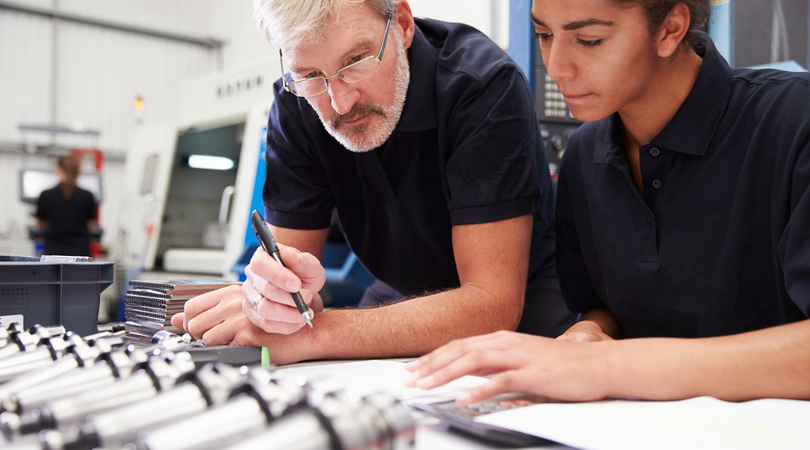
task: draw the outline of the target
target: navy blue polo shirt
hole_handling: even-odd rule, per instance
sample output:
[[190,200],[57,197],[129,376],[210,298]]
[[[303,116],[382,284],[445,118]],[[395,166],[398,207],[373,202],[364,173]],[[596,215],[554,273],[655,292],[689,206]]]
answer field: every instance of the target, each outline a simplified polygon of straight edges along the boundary
[[400,120],[380,155],[376,152],[353,153],[330,136],[307,101],[283,90],[281,79],[274,84],[275,98],[270,114],[267,138],[267,174],[263,194],[267,221],[277,226],[298,229],[321,229],[329,227],[331,210],[336,207],[348,244],[372,275],[407,296],[460,286],[452,247],[451,226],[492,222],[530,214],[535,215],[529,276],[554,276],[553,201],[552,187],[531,93],[527,81],[513,61],[485,35],[468,26],[417,18],[415,34],[408,52],[411,75],[405,104]]
[[664,336],[701,337],[733,334],[806,319],[810,313],[810,111],[810,75],[768,70],[731,69],[705,34],[706,47],[696,84],[674,117],[651,143],[640,148],[640,164],[645,195],[637,189],[623,146],[621,119],[617,114],[597,122],[585,124],[572,136],[561,165],[557,206],[557,264],[561,287],[570,310],[580,312],[606,307],[616,316],[628,337]]
[[63,191],[64,187],[62,183],[41,193],[37,203],[36,217],[48,222],[48,228],[44,231],[45,241],[45,254],[52,255],[90,256],[90,237],[86,223],[96,217],[96,204],[92,193],[76,186],[71,198],[65,199]]

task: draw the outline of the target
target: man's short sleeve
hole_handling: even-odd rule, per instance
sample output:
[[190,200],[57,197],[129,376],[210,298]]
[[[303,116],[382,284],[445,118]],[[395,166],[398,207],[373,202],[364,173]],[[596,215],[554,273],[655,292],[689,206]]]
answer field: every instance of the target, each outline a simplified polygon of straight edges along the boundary
[[805,120],[805,127],[794,137],[804,144],[795,146],[795,161],[788,189],[789,193],[788,207],[790,216],[778,242],[778,252],[780,261],[782,265],[785,279],[785,288],[792,300],[806,316],[810,317],[810,127]]
[[[265,205],[265,220],[277,226],[298,229],[321,229],[329,227],[334,201],[324,169],[305,128],[300,109],[291,104],[298,101],[295,97],[278,95],[282,85],[278,80],[274,86],[275,98],[269,116],[265,157],[267,169],[263,193]],[[322,126],[318,121],[317,126]]]
[[536,152],[542,148],[532,97],[525,78],[516,66],[506,63],[487,82],[472,74],[459,75],[451,82],[457,86],[446,86],[447,90],[461,92],[456,108],[449,116],[448,139],[453,151],[447,166],[447,181],[450,195],[448,204],[452,225],[473,224],[507,219],[534,212],[538,191]]

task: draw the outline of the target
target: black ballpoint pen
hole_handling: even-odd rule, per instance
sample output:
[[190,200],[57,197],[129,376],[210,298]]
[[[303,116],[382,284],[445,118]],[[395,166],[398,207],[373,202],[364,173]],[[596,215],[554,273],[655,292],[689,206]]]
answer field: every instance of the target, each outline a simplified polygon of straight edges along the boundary
[[[252,214],[252,223],[254,231],[260,244],[267,253],[274,258],[279,265],[285,267],[280,257],[279,250],[277,245],[266,223],[260,213],[255,209]],[[295,292],[291,294],[298,310],[309,326],[313,327],[309,311],[299,292]]]

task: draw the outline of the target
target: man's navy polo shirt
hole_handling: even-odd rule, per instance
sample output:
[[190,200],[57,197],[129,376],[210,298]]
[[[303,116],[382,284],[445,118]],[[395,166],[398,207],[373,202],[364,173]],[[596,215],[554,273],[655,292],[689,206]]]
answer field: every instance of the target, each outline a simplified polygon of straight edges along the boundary
[[271,109],[267,138],[267,175],[263,193],[267,221],[277,226],[298,229],[321,229],[329,227],[331,210],[336,207],[348,243],[371,274],[407,296],[460,286],[452,245],[451,226],[484,223],[535,214],[529,276],[554,276],[553,201],[552,187],[531,93],[526,80],[513,61],[485,35],[465,25],[416,18],[416,30],[409,52],[411,76],[403,113],[380,158],[377,152],[356,153],[349,151],[328,134],[307,101],[284,91],[280,80],[275,83],[275,101]]
[[616,316],[628,337],[662,336],[701,337],[733,334],[806,319],[810,309],[810,75],[767,70],[730,69],[706,35],[706,49],[695,86],[672,120],[650,144],[640,147],[640,163],[644,188],[643,197],[634,181],[623,146],[621,120],[617,114],[597,122],[583,125],[571,138],[561,166],[557,201],[558,276],[570,310],[580,312],[606,307]]

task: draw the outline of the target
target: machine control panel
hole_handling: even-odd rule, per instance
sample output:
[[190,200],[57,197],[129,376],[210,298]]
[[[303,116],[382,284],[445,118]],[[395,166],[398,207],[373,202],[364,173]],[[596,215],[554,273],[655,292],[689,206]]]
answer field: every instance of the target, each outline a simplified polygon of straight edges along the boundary
[[[570,111],[566,102],[555,81],[545,73],[542,83],[543,92],[543,109],[538,108],[538,116],[546,118],[552,118],[571,119],[576,120]],[[538,106],[539,108],[539,98],[538,100]]]
[[534,75],[535,107],[546,150],[550,173],[556,178],[560,161],[565,151],[570,137],[582,123],[573,116],[561,92],[556,83],[548,74],[544,65],[539,46],[535,41],[535,71]]

